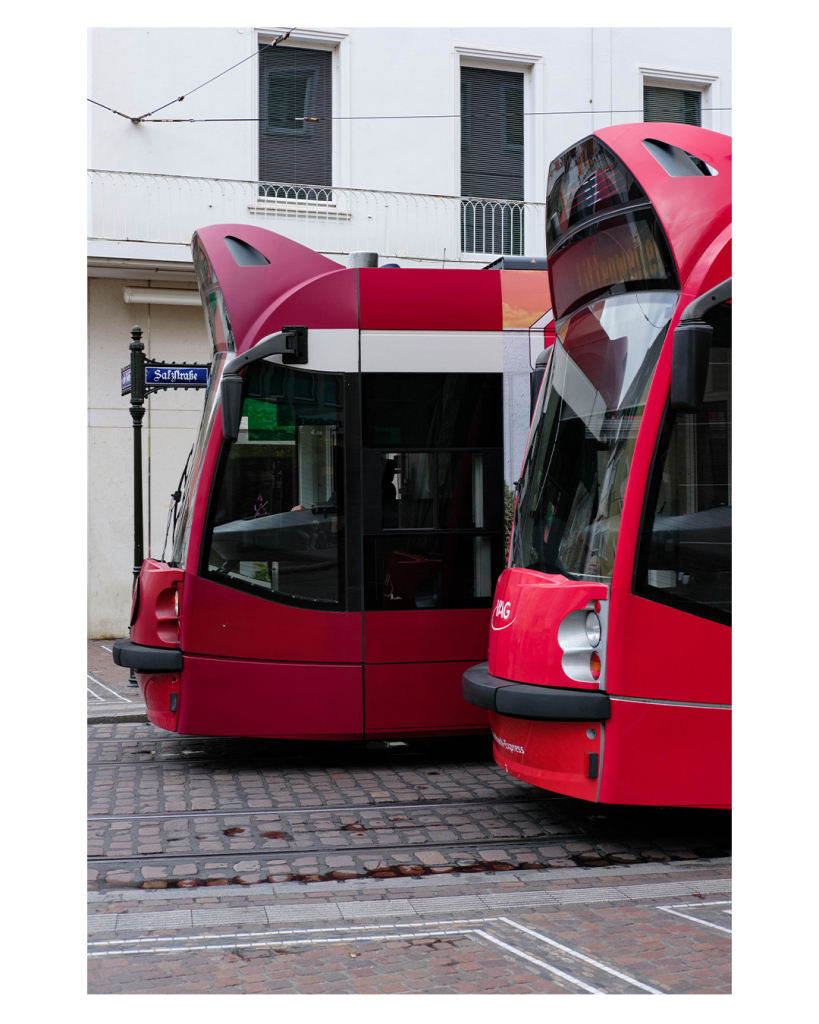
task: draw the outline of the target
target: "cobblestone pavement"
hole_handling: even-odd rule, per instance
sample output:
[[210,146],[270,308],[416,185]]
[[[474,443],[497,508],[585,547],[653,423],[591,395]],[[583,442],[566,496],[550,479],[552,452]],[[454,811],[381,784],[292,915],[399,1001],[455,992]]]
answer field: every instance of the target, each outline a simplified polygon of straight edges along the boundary
[[538,790],[507,775],[495,764],[485,739],[441,740],[419,745],[344,745],[170,736],[148,724],[90,724],[88,879],[90,887],[120,886],[163,887],[381,877],[693,861],[730,854],[730,816],[724,812],[671,809],[600,807]]
[[278,994],[725,994],[730,992],[730,864],[726,860],[695,864],[641,865],[600,873],[578,868],[554,872],[547,883],[540,872],[522,872],[489,881],[489,876],[422,878],[306,885],[227,887],[216,894],[175,891],[89,893],[89,990],[90,994],[255,993]]
[[730,993],[730,816],[724,812],[595,806],[542,791],[504,774],[494,763],[486,737],[350,745],[176,735],[151,727],[127,671],[112,665],[109,640],[89,644],[89,981],[89,994],[451,994]]

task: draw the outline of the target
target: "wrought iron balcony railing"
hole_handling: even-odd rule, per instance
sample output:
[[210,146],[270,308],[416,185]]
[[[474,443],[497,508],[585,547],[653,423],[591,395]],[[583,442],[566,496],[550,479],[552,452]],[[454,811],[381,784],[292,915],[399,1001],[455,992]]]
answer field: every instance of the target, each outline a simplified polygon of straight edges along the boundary
[[481,265],[500,255],[543,255],[545,240],[545,204],[333,187],[99,170],[89,170],[88,237],[96,240],[188,244],[195,229],[214,223],[244,223],[264,226],[327,255],[338,256],[361,250],[378,252],[380,256],[448,264]]

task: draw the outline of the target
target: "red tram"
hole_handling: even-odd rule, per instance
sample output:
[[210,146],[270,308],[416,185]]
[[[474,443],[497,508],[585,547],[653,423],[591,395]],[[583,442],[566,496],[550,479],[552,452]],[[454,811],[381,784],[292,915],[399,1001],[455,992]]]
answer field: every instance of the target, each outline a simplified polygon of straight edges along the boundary
[[731,790],[731,139],[690,126],[648,123],[602,129],[565,152],[550,165],[547,213],[547,258],[557,337],[533,418],[518,491],[508,565],[497,584],[491,622],[488,661],[464,673],[463,694],[472,705],[489,711],[496,763],[535,786],[593,802],[729,808]]
[[551,307],[546,273],[518,269],[438,270],[379,267],[346,268],[282,236],[247,224],[204,227],[193,238],[193,255],[213,350],[212,372],[171,557],[144,560],[135,589],[129,639],[115,643],[115,663],[134,669],[152,724],[184,734],[263,736],[339,740],[486,731],[488,714],[461,699],[463,670],[486,657],[492,592],[504,560],[503,439],[504,329],[542,321]]

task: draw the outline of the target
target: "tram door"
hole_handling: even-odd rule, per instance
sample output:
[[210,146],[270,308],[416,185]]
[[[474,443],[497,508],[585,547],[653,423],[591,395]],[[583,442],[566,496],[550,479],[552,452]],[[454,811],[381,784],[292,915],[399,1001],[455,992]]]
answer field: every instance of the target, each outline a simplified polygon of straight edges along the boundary
[[460,682],[464,669],[485,658],[490,609],[495,582],[503,567],[503,460],[502,375],[498,373],[363,373],[361,379],[364,658],[365,730],[368,735],[405,730],[486,726],[486,713],[462,700]]

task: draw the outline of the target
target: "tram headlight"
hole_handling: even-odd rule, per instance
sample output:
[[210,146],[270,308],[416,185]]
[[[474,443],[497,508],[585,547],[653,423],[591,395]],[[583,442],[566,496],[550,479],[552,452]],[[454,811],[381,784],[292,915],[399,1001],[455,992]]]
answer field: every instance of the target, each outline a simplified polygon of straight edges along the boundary
[[596,648],[600,642],[602,633],[601,624],[598,615],[594,612],[589,612],[585,619],[585,627],[586,637],[591,647]]
[[604,632],[608,619],[608,608],[601,600],[595,599],[586,602],[584,607],[573,610],[561,620],[557,633],[557,640],[562,652],[561,669],[569,679],[581,683],[592,683],[605,688],[605,678],[606,674],[605,657],[606,638]]

